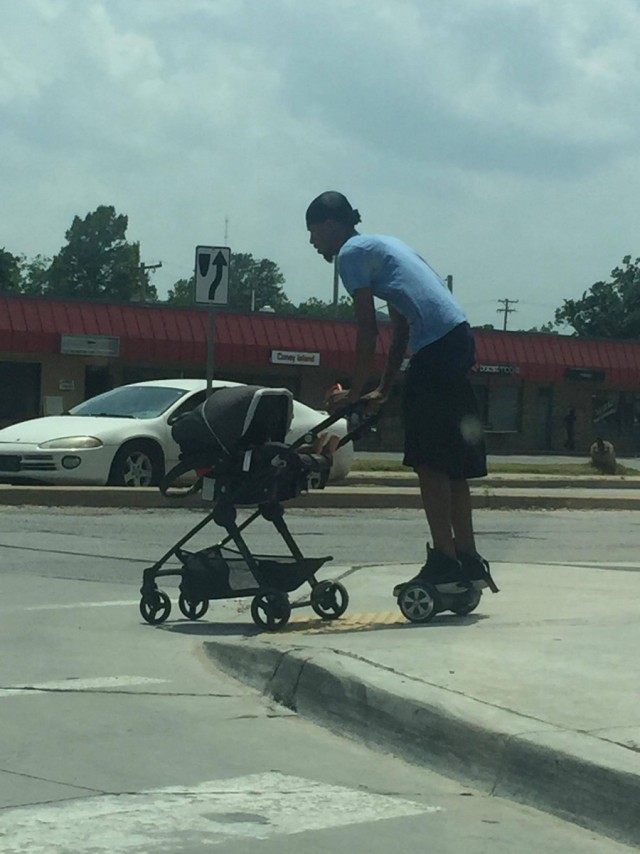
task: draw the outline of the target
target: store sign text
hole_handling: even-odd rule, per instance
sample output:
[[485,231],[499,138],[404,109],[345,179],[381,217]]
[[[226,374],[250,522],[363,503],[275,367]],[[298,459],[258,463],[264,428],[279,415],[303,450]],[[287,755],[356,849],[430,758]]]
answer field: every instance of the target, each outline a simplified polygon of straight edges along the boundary
[[299,365],[316,366],[320,365],[320,353],[314,352],[289,351],[271,350],[271,363],[278,364],[292,364]]
[[492,374],[511,375],[520,373],[520,366],[504,365],[478,365],[478,373]]

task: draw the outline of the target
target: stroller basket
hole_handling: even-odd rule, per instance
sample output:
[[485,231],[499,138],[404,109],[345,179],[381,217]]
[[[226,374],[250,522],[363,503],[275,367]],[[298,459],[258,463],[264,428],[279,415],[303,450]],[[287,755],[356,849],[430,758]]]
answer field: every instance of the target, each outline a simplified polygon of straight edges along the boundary
[[255,595],[266,588],[284,593],[293,592],[312,576],[330,557],[296,559],[292,556],[252,555],[252,565],[238,552],[229,548],[214,546],[195,553],[180,551],[176,554],[184,566],[180,591],[191,601],[218,599],[240,596]]

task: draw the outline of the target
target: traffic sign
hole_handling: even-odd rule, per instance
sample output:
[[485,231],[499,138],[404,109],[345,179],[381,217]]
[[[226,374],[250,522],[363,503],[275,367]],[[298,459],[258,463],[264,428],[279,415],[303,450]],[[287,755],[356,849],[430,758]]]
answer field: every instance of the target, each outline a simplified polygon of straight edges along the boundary
[[226,305],[228,301],[228,286],[230,255],[230,247],[197,246],[195,261],[195,302],[213,305]]

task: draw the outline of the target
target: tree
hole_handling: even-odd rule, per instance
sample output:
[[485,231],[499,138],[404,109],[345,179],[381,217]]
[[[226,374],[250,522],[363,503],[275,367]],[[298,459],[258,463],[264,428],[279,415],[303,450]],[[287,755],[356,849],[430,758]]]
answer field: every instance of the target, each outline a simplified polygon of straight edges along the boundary
[[622,265],[611,271],[612,282],[597,281],[579,300],[565,300],[563,304],[555,313],[555,320],[558,325],[566,324],[572,327],[578,336],[602,337],[607,338],[628,339],[640,337],[640,257],[632,261],[631,255],[623,257]]
[[559,334],[555,323],[552,321],[537,327],[532,327],[526,331],[531,333],[548,334]]
[[6,294],[21,293],[21,259],[3,248],[0,251],[0,292]]
[[49,293],[54,296],[105,300],[126,302],[136,300],[156,301],[157,297],[156,287],[149,283],[149,275],[140,262],[139,243],[128,243],[125,238],[128,221],[128,216],[116,214],[114,206],[99,206],[94,212],[88,213],[83,220],[76,216],[65,236],[67,243],[53,259],[49,272]]
[[312,297],[304,302],[300,303],[293,313],[299,316],[318,318],[345,320],[354,320],[353,302],[351,298],[344,295],[340,297],[337,307],[332,303],[323,301],[315,297]]
[[244,312],[263,309],[268,306],[278,313],[284,313],[291,305],[282,287],[285,281],[283,274],[274,262],[265,258],[257,260],[249,253],[232,253],[229,268],[229,297],[228,308],[233,311]]
[[21,266],[21,292],[26,295],[35,296],[46,295],[49,291],[49,275],[51,264],[51,259],[41,255],[37,255],[29,261],[22,259]]
[[195,285],[195,280],[193,275],[190,279],[179,279],[168,292],[167,302],[172,305],[177,306],[193,306],[195,299],[195,295],[194,291]]
[[48,275],[51,259],[38,255],[29,261],[23,255],[17,256],[4,249],[0,249],[0,292],[36,296],[45,294],[48,290]]
[[[268,259],[256,259],[249,253],[231,253],[229,268],[229,282],[227,310],[243,313],[262,310],[269,308],[279,314],[290,313],[294,308],[283,291],[284,277],[276,263]],[[195,279],[192,275],[189,279],[182,278],[175,283],[168,293],[167,302],[172,305],[191,306],[195,303]]]

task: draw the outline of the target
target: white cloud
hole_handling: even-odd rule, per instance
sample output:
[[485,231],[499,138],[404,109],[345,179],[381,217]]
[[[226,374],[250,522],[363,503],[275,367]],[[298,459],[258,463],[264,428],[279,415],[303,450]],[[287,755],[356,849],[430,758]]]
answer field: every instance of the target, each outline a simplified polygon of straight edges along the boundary
[[57,252],[73,217],[110,203],[129,216],[129,237],[140,240],[144,258],[164,262],[155,279],[162,292],[191,269],[195,244],[223,241],[226,217],[231,248],[273,258],[283,269],[292,299],[331,295],[331,271],[308,247],[302,216],[309,199],[328,187],[344,190],[361,209],[366,228],[394,233],[412,243],[444,273],[454,273],[457,292],[475,322],[495,321],[496,298],[521,298],[517,319],[524,325],[548,321],[564,296],[576,295],[603,276],[628,252],[638,252],[635,226],[639,176],[637,161],[640,13],[634,0],[584,0],[579,6],[543,0],[451,0],[447,4],[415,0],[368,0],[335,0],[309,4],[293,0],[135,0],[0,0],[0,142],[3,152],[0,171],[5,199],[0,245],[28,255]]

